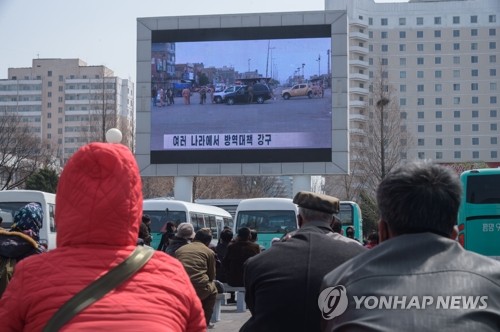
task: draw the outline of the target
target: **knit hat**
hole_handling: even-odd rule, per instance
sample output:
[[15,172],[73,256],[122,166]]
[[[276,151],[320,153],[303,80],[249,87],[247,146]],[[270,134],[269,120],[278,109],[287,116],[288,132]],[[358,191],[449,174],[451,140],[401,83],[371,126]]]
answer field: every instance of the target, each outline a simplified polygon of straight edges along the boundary
[[39,239],[39,231],[42,226],[43,218],[43,214],[41,206],[37,203],[30,203],[19,209],[19,210],[14,217],[13,224],[10,230],[24,232],[28,231],[33,238],[37,240]]
[[188,223],[180,223],[178,227],[175,236],[180,238],[189,239],[193,239],[194,235],[194,229],[192,224]]

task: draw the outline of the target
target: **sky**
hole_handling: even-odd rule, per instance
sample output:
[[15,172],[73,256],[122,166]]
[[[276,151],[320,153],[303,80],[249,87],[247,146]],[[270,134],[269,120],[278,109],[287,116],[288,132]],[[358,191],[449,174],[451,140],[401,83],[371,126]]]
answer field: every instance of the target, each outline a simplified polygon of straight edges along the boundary
[[[32,60],[38,58],[79,58],[89,65],[105,65],[114,71],[119,77],[136,81],[136,39],[137,17],[147,17],[205,15],[248,13],[325,10],[325,0],[241,0],[190,0],[189,2],[169,0],[86,0],[82,1],[66,0],[0,0],[0,79],[7,78],[7,68],[32,67]],[[394,0],[378,0],[375,2],[394,2]]]

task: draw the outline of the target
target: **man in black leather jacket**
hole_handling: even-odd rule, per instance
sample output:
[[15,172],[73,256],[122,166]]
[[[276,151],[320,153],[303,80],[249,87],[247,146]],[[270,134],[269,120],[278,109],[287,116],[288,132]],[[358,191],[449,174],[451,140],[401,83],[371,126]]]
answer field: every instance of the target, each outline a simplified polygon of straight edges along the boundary
[[478,254],[464,250],[456,240],[456,222],[461,196],[461,186],[458,176],[448,169],[428,162],[408,163],[388,174],[379,185],[377,192],[377,201],[380,215],[379,226],[380,244],[340,266],[325,276],[322,286],[323,291],[318,303],[323,313],[322,331],[500,331],[500,262]]

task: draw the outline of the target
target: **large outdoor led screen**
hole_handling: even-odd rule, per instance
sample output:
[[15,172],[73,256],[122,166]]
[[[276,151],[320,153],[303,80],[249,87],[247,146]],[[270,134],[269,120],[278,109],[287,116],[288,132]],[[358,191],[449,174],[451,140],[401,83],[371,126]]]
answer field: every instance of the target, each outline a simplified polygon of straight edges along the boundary
[[193,164],[317,162],[332,162],[332,70],[330,53],[332,47],[331,24],[292,26],[153,30],[151,40],[151,123],[150,164]]

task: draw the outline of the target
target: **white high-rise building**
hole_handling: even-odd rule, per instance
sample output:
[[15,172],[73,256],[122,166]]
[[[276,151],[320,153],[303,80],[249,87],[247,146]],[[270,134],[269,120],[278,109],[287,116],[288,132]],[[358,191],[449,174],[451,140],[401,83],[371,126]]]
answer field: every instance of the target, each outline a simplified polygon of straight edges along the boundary
[[485,162],[498,165],[500,161],[499,151],[500,115],[500,0],[411,0],[406,3],[376,3],[372,0],[326,0],[325,9],[330,10],[347,10],[349,25],[350,136],[351,143],[356,142],[366,129],[367,109],[377,103],[369,95],[371,80],[381,68],[388,83],[394,91],[408,132],[414,137],[414,142],[402,159],[431,159],[440,163]]
[[79,59],[34,59],[32,67],[24,68],[8,68],[8,78],[0,80],[0,112],[21,115],[24,122],[29,123],[33,132],[46,142],[55,152],[63,164],[80,146],[92,141],[102,141],[103,123],[106,129],[113,127],[119,127],[124,133],[124,139],[123,143],[132,147],[133,143],[134,115],[134,85],[132,81],[114,76],[113,71],[104,66],[89,66],[83,61]]

